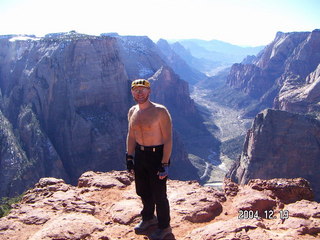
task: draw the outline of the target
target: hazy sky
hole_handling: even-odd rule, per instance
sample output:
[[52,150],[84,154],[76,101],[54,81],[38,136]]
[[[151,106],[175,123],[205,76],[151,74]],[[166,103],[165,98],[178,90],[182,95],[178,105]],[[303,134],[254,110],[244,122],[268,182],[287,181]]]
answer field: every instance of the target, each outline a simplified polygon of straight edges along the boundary
[[216,39],[239,45],[266,45],[273,40],[277,31],[289,32],[296,31],[311,31],[320,27],[320,0],[314,0],[87,0],[0,0],[0,34],[33,34],[40,36],[54,32],[63,32],[74,30],[78,32],[97,35],[108,32],[117,32],[121,35],[146,35],[155,40],[162,38],[168,39],[189,38],[196,38],[208,40]]

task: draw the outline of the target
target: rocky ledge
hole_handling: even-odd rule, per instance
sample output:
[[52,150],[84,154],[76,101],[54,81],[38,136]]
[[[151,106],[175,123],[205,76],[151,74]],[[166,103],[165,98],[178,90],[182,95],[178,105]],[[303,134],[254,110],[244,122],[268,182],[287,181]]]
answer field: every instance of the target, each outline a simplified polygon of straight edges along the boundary
[[[271,239],[276,240],[284,240],[319,239],[320,234],[320,204],[312,200],[313,194],[306,179],[299,178],[293,179],[251,180],[247,185],[238,185],[227,179],[225,180],[223,190],[215,190],[209,187],[204,187],[193,181],[188,182],[171,180],[168,181],[168,195],[171,206],[171,213],[173,232],[167,239],[200,240],[213,240],[217,239],[244,240],[256,239],[263,240]],[[82,239],[99,240],[124,239],[148,239],[149,231],[141,235],[136,235],[133,230],[133,226],[140,220],[139,213],[141,206],[140,200],[136,195],[132,176],[123,171],[114,171],[109,173],[93,172],[86,172],[80,178],[77,186],[68,185],[62,179],[48,178],[42,178],[33,189],[27,191],[20,203],[16,204],[8,215],[0,219],[0,239],[32,240],[61,239],[78,240]]]

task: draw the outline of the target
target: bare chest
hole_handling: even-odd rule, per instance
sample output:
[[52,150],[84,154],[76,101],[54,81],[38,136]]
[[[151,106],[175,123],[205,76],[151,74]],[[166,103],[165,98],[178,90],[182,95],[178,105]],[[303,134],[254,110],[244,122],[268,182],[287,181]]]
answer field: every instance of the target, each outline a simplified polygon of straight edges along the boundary
[[159,120],[157,115],[158,115],[156,111],[154,111],[148,110],[144,112],[136,111],[133,115],[131,119],[131,126],[134,128],[132,129],[139,130],[148,131],[154,130],[159,127]]

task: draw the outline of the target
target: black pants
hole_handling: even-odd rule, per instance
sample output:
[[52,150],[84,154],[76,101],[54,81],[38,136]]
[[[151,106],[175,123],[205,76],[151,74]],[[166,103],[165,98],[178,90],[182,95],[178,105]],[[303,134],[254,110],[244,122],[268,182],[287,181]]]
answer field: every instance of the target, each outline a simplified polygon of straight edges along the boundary
[[142,151],[138,146],[135,150],[135,178],[136,192],[141,198],[143,204],[143,208],[141,212],[142,218],[144,220],[150,220],[154,215],[155,208],[156,210],[158,222],[158,227],[161,229],[168,227],[170,223],[170,216],[169,203],[167,197],[167,188],[166,186],[167,178],[160,180],[158,175],[157,175],[159,167],[161,166],[161,162],[163,153],[163,146],[157,147],[157,152],[147,151]]

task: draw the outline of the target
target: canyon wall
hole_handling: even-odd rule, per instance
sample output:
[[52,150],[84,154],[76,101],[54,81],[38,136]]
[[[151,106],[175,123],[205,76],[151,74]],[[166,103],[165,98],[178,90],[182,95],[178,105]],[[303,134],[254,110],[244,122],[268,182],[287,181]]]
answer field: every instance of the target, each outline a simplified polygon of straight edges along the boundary
[[290,111],[307,113],[319,108],[315,104],[310,102],[317,100],[318,96],[313,89],[316,88],[319,70],[317,70],[320,63],[320,30],[317,29],[311,32],[292,32],[286,33],[278,32],[273,42],[266,47],[256,57],[242,63],[234,64],[231,69],[226,83],[232,88],[236,89],[257,100],[256,109],[249,114],[253,116],[266,107],[273,107],[279,109]]
[[320,166],[319,162],[320,156],[320,150],[319,146],[320,140],[320,122],[310,117],[279,110],[266,109],[257,115],[252,125],[247,134],[242,153],[239,160],[229,172],[227,176],[236,182],[243,184],[248,183],[250,179],[260,178],[258,179],[287,178],[293,178],[302,177],[308,180],[315,194],[316,199],[320,201],[320,190],[318,184],[320,180]]

